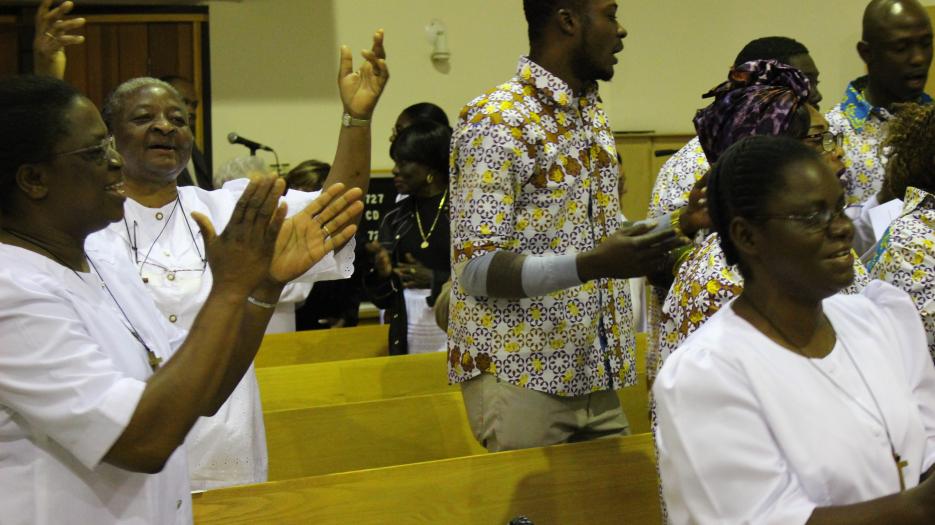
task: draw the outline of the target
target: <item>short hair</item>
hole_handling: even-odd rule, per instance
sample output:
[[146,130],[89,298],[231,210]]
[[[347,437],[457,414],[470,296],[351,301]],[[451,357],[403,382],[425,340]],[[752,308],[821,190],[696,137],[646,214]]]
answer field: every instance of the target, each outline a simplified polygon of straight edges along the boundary
[[165,81],[156,78],[148,77],[138,77],[124,82],[117,86],[108,96],[105,100],[102,110],[102,116],[107,127],[112,131],[116,124],[115,120],[125,109],[126,100],[129,95],[145,87],[157,86],[165,89],[176,97],[182,102],[182,97],[172,85]]
[[450,128],[434,121],[421,119],[416,121],[401,131],[392,144],[390,150],[390,156],[396,162],[414,162],[424,165],[443,177],[447,180],[449,167],[449,149],[452,132]]
[[311,159],[302,162],[291,169],[285,177],[288,189],[296,189],[303,185],[305,181],[311,174],[318,178],[316,185],[320,187],[329,174],[331,169],[331,165],[322,161]]
[[918,188],[930,193],[935,192],[935,105],[921,105],[912,103],[901,105],[888,125],[887,137],[884,142],[884,146],[891,149],[887,169],[887,182],[894,195],[899,198],[904,198],[906,190],[910,186]]
[[805,45],[791,38],[779,36],[772,36],[755,39],[749,42],[740,52],[735,59],[734,64],[735,67],[747,62],[758,60],[775,60],[785,64],[788,64],[791,57],[810,53]]
[[450,127],[450,122],[447,115],[443,109],[437,105],[429,102],[420,102],[407,107],[400,113],[409,119],[414,120],[422,119],[434,121],[447,127]]
[[191,79],[178,75],[166,75],[158,77],[158,80],[171,84],[174,82],[180,81],[192,83]]
[[64,116],[76,99],[82,96],[75,88],[62,81],[47,77],[27,75],[6,77],[0,81],[0,206],[7,210],[13,194],[13,188],[17,171],[23,164],[43,162],[51,159],[56,144],[69,133],[69,123]]
[[581,11],[582,4],[588,0],[523,0],[523,6],[528,28],[528,36],[530,43],[539,41],[544,35],[545,28],[556,11],[562,8],[570,8],[576,11]]
[[730,225],[735,216],[755,220],[762,214],[767,203],[784,188],[782,175],[787,166],[804,161],[820,161],[820,155],[801,141],[782,136],[755,135],[740,140],[726,150],[712,168],[708,183],[708,211],[727,262],[738,266],[745,277],[750,277],[730,236]]

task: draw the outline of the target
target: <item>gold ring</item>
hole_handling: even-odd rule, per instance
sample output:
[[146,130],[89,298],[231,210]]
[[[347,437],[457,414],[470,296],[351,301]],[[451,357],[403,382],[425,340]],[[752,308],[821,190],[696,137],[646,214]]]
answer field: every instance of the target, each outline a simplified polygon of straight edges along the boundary
[[57,41],[58,39],[56,36],[51,33],[47,31],[43,34],[48,37],[52,39]]
[[325,233],[327,238],[331,236],[331,233],[328,228],[324,225],[322,225],[321,228]]
[[414,268],[410,268],[410,274],[414,274],[413,275],[416,273],[416,269]]

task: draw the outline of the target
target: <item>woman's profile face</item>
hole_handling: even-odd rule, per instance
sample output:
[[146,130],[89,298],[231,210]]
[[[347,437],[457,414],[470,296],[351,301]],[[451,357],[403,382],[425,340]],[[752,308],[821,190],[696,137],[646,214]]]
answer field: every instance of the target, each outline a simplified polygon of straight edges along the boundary
[[759,270],[771,274],[770,281],[823,298],[834,294],[852,283],[854,276],[851,243],[854,231],[851,221],[843,212],[846,203],[844,191],[837,177],[823,162],[807,160],[788,165],[783,171],[783,185],[769,200],[763,212],[764,218],[759,226],[758,261]]
[[125,100],[121,114],[116,116],[114,135],[118,150],[124,158],[126,175],[130,178],[155,182],[172,182],[187,164],[190,158],[193,145],[193,136],[188,123],[188,110],[186,105],[171,92],[158,85],[149,85],[130,93]]
[[815,149],[821,155],[822,159],[834,175],[835,174],[840,180],[846,173],[846,168],[843,160],[844,156],[844,152],[842,147],[835,145],[834,149],[830,151],[826,151],[822,144],[822,134],[829,132],[830,126],[823,114],[812,106],[807,104],[810,118],[810,126],[805,141],[805,144]]
[[63,116],[68,125],[68,134],[54,146],[52,159],[46,163],[52,174],[49,178],[47,198],[50,212],[60,214],[62,223],[74,227],[80,223],[79,231],[91,232],[101,229],[110,223],[122,219],[125,196],[123,184],[122,161],[115,149],[98,110],[91,101],[83,97],[77,97]]
[[428,185],[427,178],[430,172],[429,168],[417,162],[401,160],[396,160],[392,171],[393,175],[393,180],[397,193],[408,195],[418,195],[420,191]]

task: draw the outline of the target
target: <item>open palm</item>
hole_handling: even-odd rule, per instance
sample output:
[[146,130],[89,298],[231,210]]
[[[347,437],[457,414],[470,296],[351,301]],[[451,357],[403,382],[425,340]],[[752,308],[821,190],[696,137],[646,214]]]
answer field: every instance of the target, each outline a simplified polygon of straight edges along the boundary
[[355,118],[369,119],[380,97],[389,78],[389,74],[385,60],[385,51],[383,45],[383,31],[379,30],[374,34],[372,49],[361,52],[365,61],[357,71],[353,71],[353,59],[350,49],[346,46],[342,46],[341,51],[338,81],[342,102],[346,111]]
[[360,201],[363,192],[358,188],[353,188],[345,192],[343,184],[334,184],[328,188],[302,211],[283,222],[276,243],[269,271],[271,279],[280,283],[288,283],[305,273],[328,253],[338,247],[342,246],[352,238],[357,230],[353,219],[363,211],[363,205]]

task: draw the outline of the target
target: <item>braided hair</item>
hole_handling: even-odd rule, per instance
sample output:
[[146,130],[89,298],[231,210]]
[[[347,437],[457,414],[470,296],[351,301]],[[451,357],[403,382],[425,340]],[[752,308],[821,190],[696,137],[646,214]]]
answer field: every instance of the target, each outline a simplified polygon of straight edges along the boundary
[[889,124],[887,137],[884,142],[884,146],[892,149],[888,162],[886,183],[897,198],[904,198],[906,190],[910,185],[928,192],[935,192],[935,105],[923,105],[913,104],[902,104],[896,113],[896,117]]
[[708,182],[708,209],[714,228],[718,234],[720,244],[728,264],[736,264],[747,278],[749,271],[743,263],[730,235],[730,223],[737,217],[754,220],[761,216],[767,204],[784,186],[783,170],[791,164],[809,160],[821,162],[818,152],[799,141],[785,136],[754,135],[740,140],[728,148],[713,167]]

